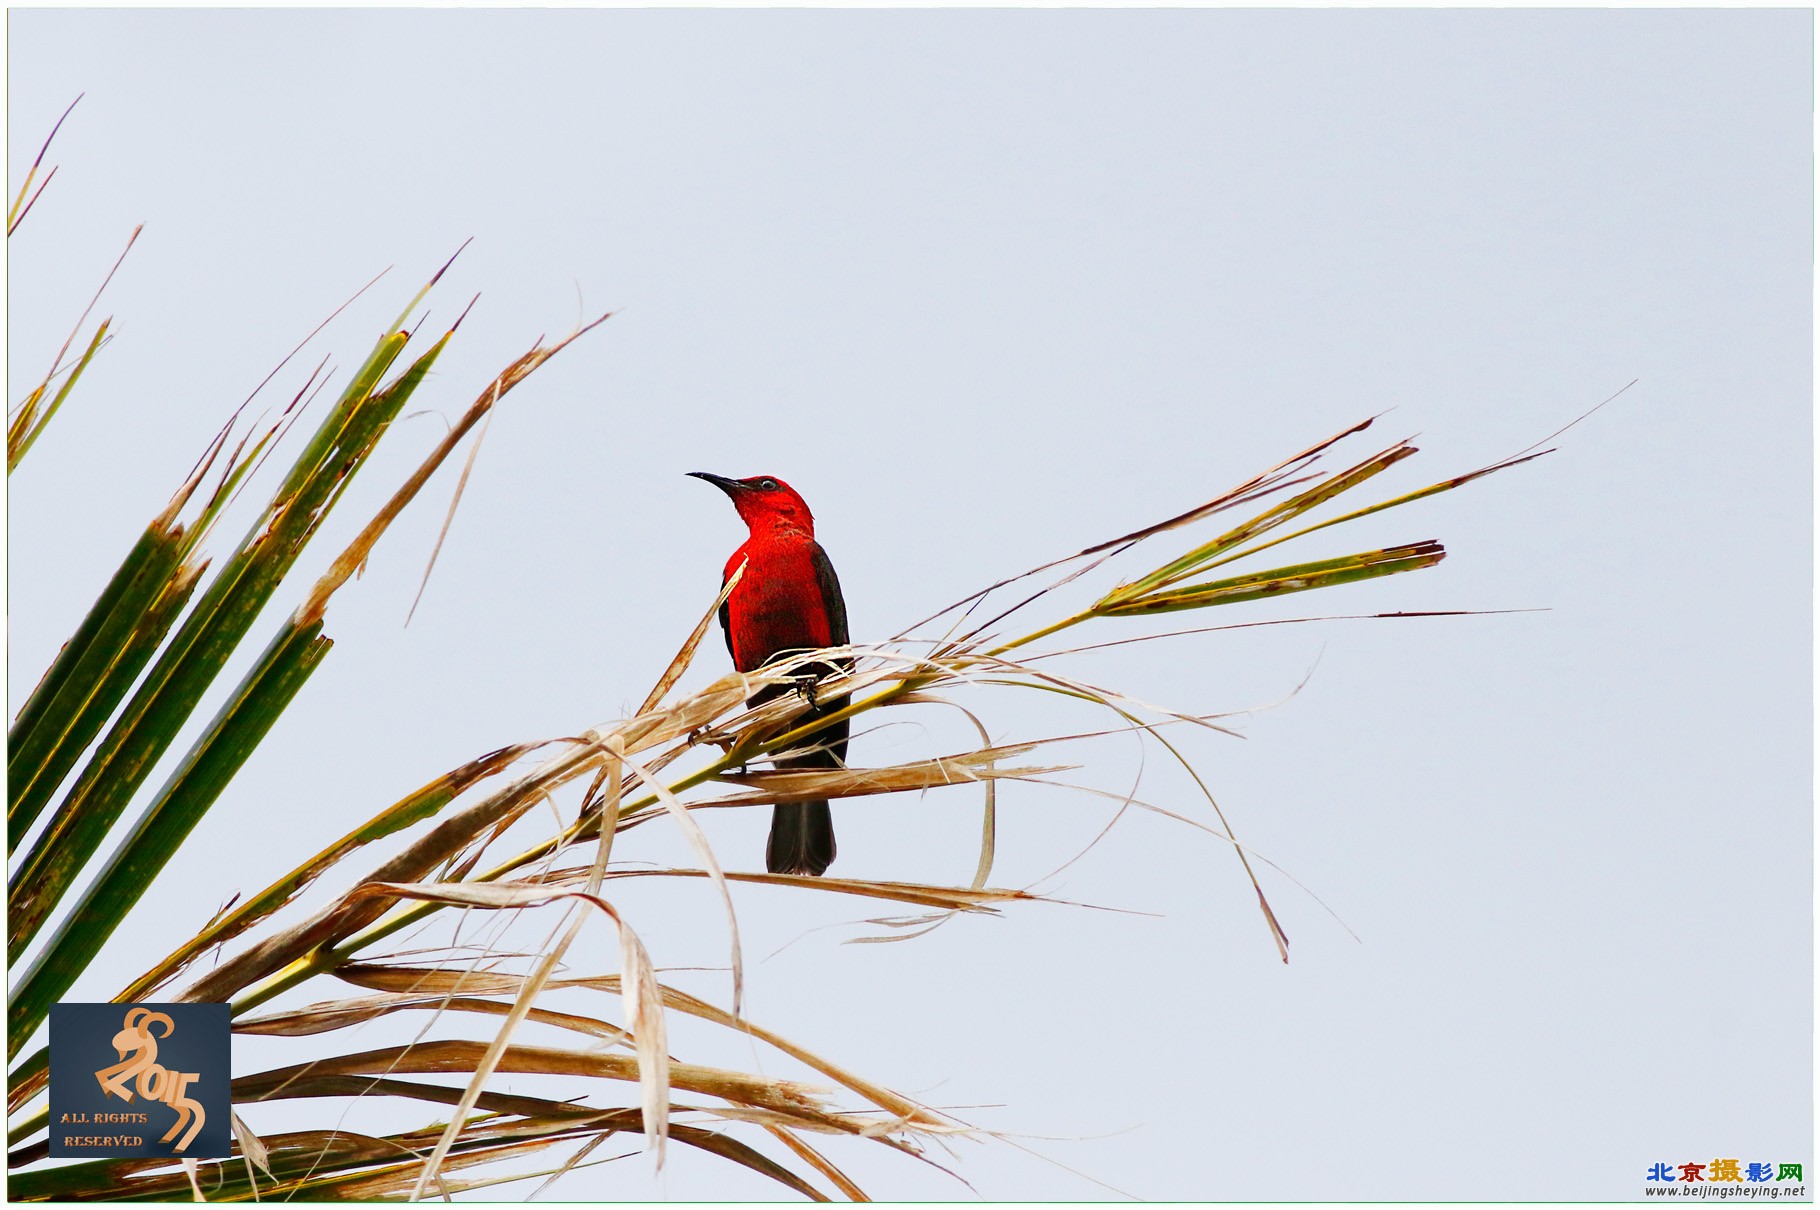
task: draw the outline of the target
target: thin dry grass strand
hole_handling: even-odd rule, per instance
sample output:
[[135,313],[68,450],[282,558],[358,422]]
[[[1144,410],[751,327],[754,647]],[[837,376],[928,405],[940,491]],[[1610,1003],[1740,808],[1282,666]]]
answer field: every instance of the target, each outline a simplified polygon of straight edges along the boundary
[[1234,623],[1141,635],[1022,656],[1019,661],[1025,664],[1119,646],[1228,630],[1333,621],[1498,615],[1549,612],[1547,607],[1462,610],[1397,611],[1358,615],[1324,615]]
[[[977,892],[985,888],[994,861],[996,832],[996,779],[986,779],[983,783],[985,797],[982,822],[981,849],[974,877],[968,889]],[[905,926],[924,925],[918,931],[890,936],[878,936],[844,939],[844,944],[897,942],[921,937],[953,919],[961,909],[949,910],[904,921]],[[992,747],[989,732],[977,715],[951,700],[935,695],[912,693],[898,700],[900,705],[927,704],[945,705],[960,711],[973,723],[980,737],[982,748]],[[889,927],[898,927],[897,923],[887,920],[867,921]]]
[[[1042,899],[1012,888],[951,887],[932,884],[838,878],[734,871],[725,873],[727,881],[813,890],[932,907],[948,911],[997,914],[996,903]],[[706,871],[684,868],[658,867],[643,869],[622,869],[609,872],[608,879],[645,878],[707,878]],[[560,887],[580,880],[580,871],[556,871],[534,885]]]
[[[644,943],[615,915],[619,930],[621,998],[626,1006],[626,1028],[632,1030],[633,1044],[639,1058],[639,1091],[646,1146],[653,1147],[653,1160],[660,1171],[664,1163],[664,1141],[670,1137],[670,1051],[664,1026],[664,998]],[[591,893],[598,893],[612,841],[612,831],[602,827],[600,852],[587,877]],[[609,777],[616,790],[608,806],[619,813],[619,778]],[[624,761],[623,751],[613,750],[613,758]],[[735,932],[734,957],[740,952]]]
[[[236,418],[283,369],[301,351],[336,318],[392,270],[388,265],[336,308],[303,338],[300,342],[275,365],[239,406],[234,414]],[[324,363],[329,359],[325,354]]]
[[186,1001],[222,1000],[263,979],[274,976],[321,946],[344,940],[379,920],[391,905],[377,898],[372,888],[409,882],[434,868],[465,847],[475,834],[504,818],[520,818],[535,802],[536,772],[439,823],[428,834],[376,869],[367,880],[305,921],[251,946],[189,986],[176,998]]
[[1066,1164],[1022,1143],[1009,1134],[981,1129],[981,1133],[986,1134],[999,1141],[1023,1151],[1031,1156],[1129,1200],[1134,1202],[1144,1200],[1137,1195],[1114,1186],[1086,1172]]
[[[1124,543],[1070,572],[995,615],[958,638],[942,643],[932,650],[931,656],[938,656],[950,650],[960,650],[965,644],[989,642],[988,629],[1044,597],[1089,573],[1136,544],[1136,539]],[[1093,552],[1082,552],[1072,558],[1084,558]],[[983,603],[986,598],[982,596],[978,603]]]
[[[392,811],[391,807],[349,832],[257,894],[253,901],[269,905],[262,910],[224,921],[212,921],[203,931],[204,936],[215,930],[219,935],[211,938],[211,948],[226,943],[291,903],[327,871],[368,843],[365,833]],[[497,749],[446,773],[428,785],[443,784],[458,794],[494,774],[541,745],[523,744]],[[187,945],[178,949],[127,987],[127,998],[145,1000],[153,990],[179,975],[206,952]],[[283,895],[274,896],[275,889],[285,888]]]
[[[305,1075],[364,1075],[376,1073],[433,1074],[471,1071],[486,1048],[481,1042],[446,1038],[418,1045],[385,1047],[236,1078],[236,1095],[245,1100],[267,1099]],[[734,1070],[670,1060],[668,1077],[662,1085],[793,1116],[807,1128],[870,1136],[877,1131],[825,1108],[821,1089],[795,1081],[766,1078]],[[497,1067],[500,1072],[568,1076],[642,1083],[641,1059],[622,1054],[544,1046],[515,1045],[508,1048]]]
[[[387,1079],[387,1071],[334,1081],[334,1077],[313,1076],[310,1071],[314,1064],[307,1063],[291,1070],[283,1081],[252,1100],[264,1100],[313,1096],[327,1084],[334,1090],[321,1095],[343,1095],[358,1099],[374,1095],[414,1095],[421,1099],[436,1097],[436,1093],[421,1091],[408,1094],[398,1087],[406,1082]],[[327,1142],[305,1171],[294,1180],[299,1184],[311,1180],[320,1166],[329,1162],[328,1145],[341,1138],[362,1137],[343,1130],[342,1126],[353,1107],[351,1102],[338,1116],[334,1127],[325,1132]],[[445,1104],[448,1097],[437,1097]],[[246,1099],[236,1095],[236,1101]]]
[[261,1139],[241,1118],[239,1114],[230,1112],[230,1121],[233,1137],[240,1150],[253,1200],[257,1202],[259,1198],[256,1170],[264,1172],[269,1179],[277,1181],[272,1172],[268,1150]]
[[1352,521],[1460,487],[1497,472],[1540,458],[1553,451],[1547,450],[1538,453],[1511,457],[1431,484],[1426,487],[1325,519],[1265,542],[1235,550],[1204,565],[1203,571],[1235,562],[1324,529],[1348,523]]
[[373,546],[404,507],[408,505],[471,428],[490,412],[496,402],[537,368],[610,316],[610,312],[548,348],[539,344],[507,366],[480,395],[451,431],[431,452],[317,582],[294,615],[302,622],[319,620],[330,596],[364,563]]
[[[631,1076],[639,1082],[647,1140],[660,1167],[668,1128],[669,1083],[662,999],[650,960],[640,940],[608,901],[585,891],[553,891],[548,887],[498,884],[365,885],[355,892],[493,908],[531,906],[565,898],[579,899],[604,911],[619,929],[622,965],[621,998],[625,1006],[626,1026],[633,1036],[636,1050],[635,1071]],[[473,1059],[477,1065],[485,1060],[494,1071],[505,1056],[515,1053],[542,1053],[545,1048],[502,1047],[488,1061],[488,1047]],[[371,1056],[391,1055],[385,1071],[418,1069],[406,1066],[412,1046],[389,1052],[367,1052]],[[361,1059],[353,1057],[305,1065],[314,1070]],[[426,1165],[424,1181],[430,1180],[441,1161],[433,1151],[434,1164]],[[454,1139],[447,1137],[437,1145],[445,1156]],[[455,1114],[450,1130],[463,1118]],[[287,1073],[266,1073],[275,1078]]]
[[[111,316],[96,328],[98,335],[90,338],[95,344],[94,352],[97,354],[114,342],[115,336],[110,330],[113,320]],[[67,373],[82,362],[83,355],[79,354],[74,358],[60,362],[54,366],[46,382],[54,381]]]
[[195,1158],[185,1157],[180,1160],[180,1164],[192,1192],[191,1201],[199,1203],[206,1202],[198,1180],[198,1169],[199,1163]]
[[[881,648],[849,646],[838,650],[873,659],[898,668],[882,667],[868,675],[863,672],[833,683],[829,694],[856,692],[884,680],[919,680],[923,687],[895,698],[891,704],[906,704],[942,682],[1010,685],[1031,688],[1058,687],[1086,700],[1101,702],[1123,702],[1135,708],[1208,727],[1229,734],[1236,734],[1211,722],[1222,715],[1192,715],[1163,708],[1061,674],[1027,668],[1022,660],[1014,660],[1000,654],[964,652],[949,656],[935,655],[917,656]],[[1019,674],[1028,677],[1029,681],[1010,680]],[[805,660],[813,660],[815,653],[808,653]]]
[[[481,803],[448,820],[407,853],[370,878],[370,882],[398,881],[394,871],[409,870],[412,879],[466,844],[478,830],[502,819],[517,818],[526,808],[525,798],[532,792],[543,792],[591,770],[602,760],[599,738],[602,731],[621,734],[629,750],[655,747],[700,728],[730,708],[743,702],[765,678],[734,673],[722,678],[685,701],[645,717],[603,727],[583,738],[569,740],[573,747]],[[550,856],[562,846],[591,834],[591,820],[579,822],[558,839],[537,845],[482,876],[485,880],[499,878]],[[274,969],[272,954],[285,951],[295,958],[314,946],[306,930],[299,930],[266,945],[259,956],[243,955],[242,962]],[[371,936],[377,914],[348,926],[335,926],[321,918],[308,927],[330,929],[337,940],[348,937],[347,948],[355,951]]]
[[47,136],[25,177],[18,194],[9,209],[7,236],[11,235],[18,227],[56,171],[55,165],[37,192],[32,195],[31,202],[25,202],[25,196],[60,128],[69,115],[86,94],[84,90],[76,97],[60,116]]
[[1025,680],[990,678],[982,682],[1056,692],[1104,706],[1138,726],[1145,726],[1122,707],[1145,711],[1170,719],[1189,723],[1234,738],[1245,738],[1243,734],[1213,721],[1230,714],[1195,715],[1162,707],[1071,677],[1045,670],[1030,669],[1023,664],[993,657],[995,663],[1006,671],[1029,678]]
[[1540,446],[1552,441],[1602,409],[1638,383],[1641,379],[1633,379],[1596,405],[1557,430],[1520,451],[1509,459],[1505,459],[1507,463],[1519,458]]
[[842,939],[842,944],[880,944],[917,939],[933,931],[952,918],[952,912],[937,912],[918,917],[899,917],[867,918],[864,923],[871,926],[915,931],[905,931],[896,936],[879,935],[863,936]]
[[47,385],[55,375],[57,366],[61,364],[70,347],[80,333],[82,327],[143,230],[144,223],[134,227],[125,247],[108,272],[82,313],[54,359],[52,369],[43,379]]
[[1345,438],[1366,429],[1385,413],[1378,413],[1314,444],[1203,504],[1160,522],[1096,544],[1000,581],[965,597],[907,628],[904,633],[909,633],[955,609],[975,604],[992,592],[1018,581],[1087,556],[1118,548],[1116,554],[1152,536],[1193,523],[1220,511],[1247,503],[1313,478],[1287,479],[1318,458],[1321,453]]
[[[1108,558],[1115,557],[1149,537],[1195,522],[1224,509],[1244,504],[1315,478],[1311,476],[1283,481],[1264,482],[1275,470],[1256,477],[1241,487],[1169,519],[1094,545],[997,582],[955,602],[913,624],[894,638],[898,641],[923,626],[963,606],[968,615],[992,593],[1010,585],[1077,560],[1106,552]],[[1029,599],[1034,600],[1051,590],[1045,588]],[[1070,576],[1049,587],[1058,587],[1074,577]],[[1348,434],[1341,434],[1323,444],[1329,444]],[[1313,454],[1305,451],[1299,458],[1312,458]]]
[[[717,616],[719,609],[743,577],[746,565],[743,560],[725,582],[715,600],[685,641],[636,712],[634,717],[644,715],[655,709],[692,663],[695,654]],[[608,766],[603,765],[583,796],[580,814],[584,818],[593,815],[596,796],[607,774]],[[653,772],[662,765],[652,767]]]
[[[391,332],[403,331],[411,314],[436,286],[469,244],[473,242],[473,237],[469,236],[405,306],[393,321],[387,330]],[[463,317],[468,313],[464,310]]]
[[[671,987],[658,987],[664,1007],[755,1037],[816,1071],[888,1113],[906,1119],[918,1130],[948,1130],[953,1128],[947,1117],[904,1095],[882,1087],[744,1018],[735,1019],[722,1008]],[[431,968],[407,968],[361,964],[341,967],[333,973],[345,982],[370,990],[424,993],[460,989],[473,994],[511,994],[521,984],[522,976],[497,971],[474,979]],[[595,976],[552,980],[547,988],[587,988],[610,994],[623,994],[623,980],[617,976]]]
[[[1404,438],[1341,471],[1326,477],[1301,493],[1258,514],[1207,544],[1232,552],[1220,557],[1195,559],[1172,574],[1157,579],[1147,576],[1140,580],[1144,593],[1154,593],[1199,575],[1205,571],[1240,559],[1320,527],[1311,527],[1286,537],[1248,548],[1244,545],[1339,496],[1418,452],[1411,438]],[[1105,599],[1110,600],[1121,592],[1115,588]]]
[[1276,916],[1246,854],[1245,847],[1238,842],[1231,826],[1201,775],[1171,742],[1159,732],[1152,732],[1153,736],[1169,752],[1196,783],[1226,830],[1257,897],[1261,911],[1268,925],[1282,962],[1287,964],[1289,960],[1287,936]]
[[[1171,818],[1211,835],[1241,851],[1247,856],[1263,863],[1282,876],[1314,901],[1357,941],[1363,940],[1333,908],[1279,863],[1252,847],[1241,843],[1217,829],[1155,803],[1076,783],[1050,781],[1043,783],[1107,799]],[[1044,902],[1069,903],[1053,896],[1043,895]],[[1123,910],[1102,908],[1087,904],[1071,905],[1106,910]],[[1035,886],[1046,879],[1030,884]],[[1135,912],[1142,916],[1150,913]]]
[[[775,735],[774,724],[797,718],[809,709],[806,702],[780,697],[735,717],[726,725],[742,735],[730,756],[715,767],[723,771],[767,754],[798,750],[791,745],[825,730],[833,722],[853,717],[875,707],[898,702],[905,694],[949,683],[964,683],[978,679],[974,670],[988,666],[1023,671],[1019,666],[992,653],[980,655],[969,653],[943,657],[915,656],[883,648],[850,646],[803,654],[767,667],[768,676],[753,676],[756,683],[764,684],[788,681],[798,665],[849,655],[869,657],[878,667],[861,666],[843,675],[822,680],[822,696],[859,695],[863,690],[885,681],[892,684],[873,697],[864,699]],[[1054,680],[1053,674],[1030,673],[1031,677]]]
[[[247,445],[264,414],[243,434],[225,463],[215,488],[204,506],[205,515],[211,510],[233,479],[233,473],[240,462]],[[299,392],[299,397],[308,389],[314,378],[314,372],[310,381],[306,381],[303,390]],[[268,430],[267,439],[277,431],[278,423]]]
[[231,420],[220,428],[207,445],[188,475],[171,497],[165,508],[155,519],[156,524],[166,527],[174,526],[196,491],[205,479],[232,434],[233,424]]
[[1124,804],[1167,817],[1203,832],[1235,847],[1244,847],[1231,836],[1215,827],[1195,819],[1190,816],[1152,802],[1116,792],[1078,783],[1043,779],[1036,783],[1067,789]]
[[667,1141],[671,1080],[661,989],[641,940],[625,923],[620,922],[622,989],[627,1027],[633,1032],[637,1056],[642,1115],[648,1148],[652,1150],[656,1167],[661,1170]]
[[[990,667],[1028,676],[1034,683],[1030,687],[1044,688],[1059,687],[1060,691],[1092,701],[1105,702],[1118,696],[1104,690],[1049,673],[1026,669],[1008,660],[992,660],[979,657],[966,657],[963,667],[952,662],[932,664],[926,658],[852,648],[842,650],[877,656],[908,668],[940,668],[943,674],[935,679],[978,680],[971,672],[979,667]],[[748,729],[747,734],[789,713],[800,712],[805,707],[780,700],[741,716],[733,725]],[[837,680],[827,688],[829,693],[841,693],[893,676],[889,669],[881,668]],[[900,783],[893,786],[832,783],[818,784],[815,788],[833,794],[919,788],[918,782]],[[1161,710],[1140,702],[1130,702],[1133,706],[1216,729],[1231,734],[1230,729],[1220,727],[1208,718]],[[774,780],[777,774],[760,774],[750,780],[755,784],[764,784],[769,795],[761,801],[776,801],[782,785]],[[827,776],[820,774],[805,775],[791,774],[786,776],[802,779],[805,784],[791,788],[809,795],[809,779]],[[708,805],[733,805],[738,802],[751,802],[759,799],[737,797]],[[719,776],[724,780],[740,781],[740,775],[723,771]],[[871,779],[881,776],[880,771],[865,771],[864,778]],[[925,773],[924,782],[953,780],[946,776],[929,780]],[[642,821],[635,816],[625,826]],[[894,773],[903,777],[907,770],[899,769]]]
[[[984,889],[991,872],[996,852],[996,781],[988,778],[984,784],[984,797],[981,836],[981,850],[970,889],[977,891]],[[941,698],[932,698],[930,700],[946,703],[964,714],[975,726],[983,748],[992,747],[991,735],[979,717],[965,708]]]
[[[547,1179],[527,1196],[526,1201],[534,1201],[547,1190],[553,1187],[560,1178],[581,1167],[590,1167],[628,1157],[638,1153],[633,1151],[590,1164],[583,1164],[584,1160],[611,1137],[611,1133],[603,1132],[590,1139],[559,1167],[548,1172]],[[524,1179],[514,1177],[506,1179]]]
[[1126,730],[1137,738],[1138,765],[1131,787],[1117,809],[1101,830],[1080,851],[1046,875],[1028,884],[1025,889],[1029,889],[1059,876],[1101,843],[1131,807],[1141,784],[1147,761],[1147,753],[1143,740],[1143,733],[1151,730],[1153,726],[1166,725],[1176,720],[1166,720],[1159,724],[1137,724]]
[[289,435],[290,431],[333,379],[335,372],[331,369],[323,373],[329,361],[326,354],[305,384],[305,391],[300,391],[281,413],[278,419],[256,447],[256,458],[246,474],[242,475],[227,500],[215,514],[216,519],[228,508],[237,503],[248,484],[260,471],[266,462]]
[[778,803],[854,797],[928,790],[946,786],[1002,779],[1017,779],[1061,771],[1074,766],[1052,765],[1006,767],[996,762],[1031,751],[1039,744],[1031,742],[937,757],[902,765],[825,770],[725,771],[715,776],[716,781],[751,787],[757,792],[732,795],[700,802],[696,806],[774,805]]
[[[531,1011],[537,997],[578,935],[584,916],[577,911],[572,922],[560,941],[543,956],[521,987],[496,1036],[479,1063],[447,1127],[427,1160],[408,1200],[417,1201],[446,1158],[496,1067],[517,1027]],[[587,880],[586,895],[597,899],[613,841],[613,831],[603,829],[598,843],[596,856]],[[608,739],[608,768],[623,755],[616,736]]]
[[[39,186],[38,190],[32,194],[30,201],[26,202],[23,209],[16,211],[16,216],[8,228],[6,235],[10,236],[34,206],[58,171],[59,166],[53,166]],[[29,187],[30,181],[29,176],[26,183],[22,187],[19,197],[23,199],[25,188]]]
[[817,1170],[839,1189],[852,1202],[868,1202],[872,1200],[856,1183],[824,1156],[798,1137],[787,1127],[768,1123],[764,1128],[793,1152]]
[[[418,879],[469,843],[477,832],[504,819],[517,819],[540,800],[539,779],[573,761],[569,756],[548,761],[539,770],[438,825],[428,835],[374,872],[364,884],[304,923],[250,948],[183,994],[190,999],[222,998],[262,978],[281,979],[285,964],[303,960],[320,945],[333,944],[369,928],[387,912],[391,904],[366,902],[376,898],[367,887]],[[255,992],[253,1003],[262,1001],[266,993]],[[358,947],[358,938],[349,945]]]
[[[285,1037],[310,1036],[356,1026],[397,1012],[423,1010],[474,1013],[498,1016],[510,1012],[510,1005],[476,996],[458,996],[444,992],[418,994],[399,992],[313,1003],[293,1010],[237,1020],[232,1027],[235,1033]],[[580,1033],[611,1046],[623,1042],[631,1036],[625,1029],[594,1017],[534,1008],[526,1015],[528,1020]]]
[[[421,599],[454,519],[455,513],[492,421],[493,411],[490,405],[486,417],[474,439],[451,496],[450,502],[418,587],[403,625],[408,628]],[[493,405],[497,405],[499,383],[496,379]],[[449,432],[453,434],[453,426],[449,425]]]
[[727,578],[712,604],[704,614],[634,715],[643,715],[656,708],[689,667],[700,645],[717,618],[719,609],[729,598],[745,574],[747,564],[743,561]]
[[445,425],[445,433],[452,430],[452,424],[445,413],[439,408],[425,408],[402,415],[401,420],[408,421],[428,416],[442,419]]
[[673,818],[720,894],[727,919],[731,957],[732,993],[732,1011],[735,1018],[742,1016],[744,976],[743,958],[737,920],[728,881],[704,833],[686,806],[643,765],[629,757],[621,757],[625,764],[658,798],[660,802]]

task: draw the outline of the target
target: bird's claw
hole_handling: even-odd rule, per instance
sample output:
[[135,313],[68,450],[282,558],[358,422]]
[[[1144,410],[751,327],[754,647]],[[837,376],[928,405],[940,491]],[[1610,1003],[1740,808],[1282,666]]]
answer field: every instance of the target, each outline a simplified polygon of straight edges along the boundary
[[801,694],[809,707],[813,710],[817,705],[816,690],[820,679],[815,673],[796,675],[793,679],[795,692]]
[[689,732],[687,738],[690,745],[709,744],[719,747],[725,752],[731,750],[736,742],[735,738],[723,732],[716,731],[705,726],[693,729]]

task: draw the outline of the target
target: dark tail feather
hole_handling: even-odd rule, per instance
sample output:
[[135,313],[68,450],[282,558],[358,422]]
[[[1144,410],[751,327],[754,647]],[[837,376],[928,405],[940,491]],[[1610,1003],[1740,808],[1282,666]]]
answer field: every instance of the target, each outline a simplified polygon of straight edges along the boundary
[[820,876],[835,859],[836,845],[829,806],[826,800],[779,804],[774,807],[766,853],[767,871],[777,874],[800,874]]
[[[767,871],[776,874],[822,875],[835,859],[836,845],[828,801],[818,800],[775,805],[766,853]],[[844,767],[848,738],[848,721],[842,720],[831,725],[814,742],[820,745],[800,754],[775,761],[774,769],[836,769]],[[850,699],[843,697],[823,702],[811,717],[843,708]],[[754,704],[793,689],[788,686],[772,686],[749,699]]]

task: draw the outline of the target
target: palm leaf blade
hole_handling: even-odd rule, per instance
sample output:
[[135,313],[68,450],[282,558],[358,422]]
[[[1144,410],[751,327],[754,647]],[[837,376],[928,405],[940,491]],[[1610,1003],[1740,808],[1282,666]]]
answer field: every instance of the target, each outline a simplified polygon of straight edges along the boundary
[[[159,520],[153,522],[127,555],[74,634],[67,641],[17,715],[8,735],[9,852],[14,848],[105,719],[86,719],[86,713],[100,706],[110,714],[119,697],[109,700],[103,687],[110,670],[120,669],[135,677],[153,651],[144,649],[135,663],[126,657],[129,644],[182,558],[182,531]],[[94,728],[85,732],[84,721],[92,721]]]
[[332,646],[318,623],[282,632],[220,713],[131,833],[118,848],[14,988],[9,1003],[9,1055],[16,1052],[99,949],[225,787]]
[[1111,616],[1136,616],[1242,602],[1342,584],[1433,566],[1446,556],[1439,543],[1428,541],[1291,566],[1157,592],[1108,607],[1102,612]]
[[396,357],[406,338],[400,333],[382,339],[296,464],[266,511],[205,592],[98,749],[9,883],[9,962],[17,962],[191,714],[326,514],[332,496],[359,468],[376,441],[427,371],[440,343],[386,391],[372,393],[378,378]]

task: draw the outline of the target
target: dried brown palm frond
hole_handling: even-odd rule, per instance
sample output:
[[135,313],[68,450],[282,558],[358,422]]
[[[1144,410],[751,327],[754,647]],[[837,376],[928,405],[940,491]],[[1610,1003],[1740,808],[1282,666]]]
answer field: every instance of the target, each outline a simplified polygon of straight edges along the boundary
[[[1049,749],[1082,733],[991,743],[985,722],[993,696],[1020,689],[1064,696],[1110,714],[1111,730],[1158,743],[1201,782],[1166,728],[1225,730],[1216,717],[1155,707],[1064,672],[1059,658],[1091,644],[1043,651],[1040,641],[1083,624],[1115,629],[1118,619],[1242,602],[1430,567],[1446,553],[1430,540],[1232,574],[1215,570],[1292,540],[1464,484],[1524,459],[1511,459],[1282,534],[1281,530],[1415,454],[1405,440],[1330,474],[1320,459],[1366,420],[1189,511],[1049,563],[954,604],[890,642],[841,648],[844,670],[804,691],[746,705],[761,687],[793,683],[828,652],[806,652],[754,673],[728,675],[678,692],[714,614],[710,607],[635,713],[566,736],[499,749],[429,782],[209,925],[199,936],[129,984],[131,997],[232,1001],[238,1032],[296,1041],[298,1061],[236,1078],[235,1104],[254,1121],[265,1102],[383,1099],[402,1113],[427,1105],[450,1108],[444,1120],[382,1137],[322,1131],[244,1138],[241,1150],[266,1158],[202,1163],[196,1181],[210,1199],[422,1197],[509,1179],[572,1172],[613,1136],[639,1137],[660,1164],[666,1139],[719,1156],[809,1198],[865,1196],[838,1164],[840,1147],[867,1142],[926,1160],[929,1142],[979,1133],[947,1113],[868,1079],[747,1018],[732,884],[760,884],[906,904],[935,913],[889,924],[927,928],[961,913],[992,913],[1044,898],[1023,889],[993,887],[993,788],[1004,780],[1039,785],[1074,765],[1047,758]],[[970,886],[742,873],[724,868],[693,814],[806,800],[939,792],[974,786],[986,795],[980,863]],[[641,942],[631,892],[650,878],[695,878],[711,884],[725,922],[730,978],[723,1007],[665,980]],[[883,766],[765,772],[750,766],[817,744],[833,720],[932,706],[964,709],[980,734],[978,747]],[[1109,559],[1237,508],[1256,512],[1105,592],[1086,607],[1005,638],[1003,629]],[[673,1013],[765,1044],[835,1085],[830,1089],[672,1055],[666,1021]],[[84,1198],[105,1178],[137,1197],[183,1196],[189,1178],[166,1163],[133,1161],[16,1176],[14,1196]],[[514,953],[497,940],[432,963],[388,952],[404,930],[475,918],[504,923],[545,920],[545,940]],[[659,818],[682,831],[694,865],[632,864],[625,848]],[[404,843],[311,912],[292,910],[302,889],[340,875],[369,843]],[[344,1031],[385,1022],[455,1029],[464,1035],[342,1050]],[[618,934],[617,971],[592,971],[597,954],[577,945],[584,919],[604,915]],[[1287,960],[1287,941],[1240,842],[1207,792],[1218,829],[1242,861],[1274,943]],[[288,997],[328,978],[363,992],[293,1004]],[[230,942],[239,947],[180,990],[170,991],[204,953]],[[496,1075],[535,1077],[540,1093],[501,1090]],[[812,702],[842,697],[851,704],[816,719]],[[518,1038],[521,1027],[563,1037],[561,1046]],[[1057,579],[1035,590],[1015,586],[1046,572]],[[953,697],[965,690],[987,704],[965,709]],[[944,628],[935,640],[912,637],[929,625]],[[559,823],[538,832],[551,803]],[[546,1167],[505,1172],[527,1158]]]

